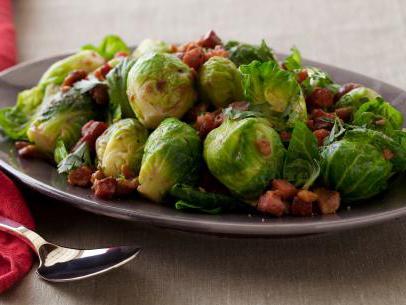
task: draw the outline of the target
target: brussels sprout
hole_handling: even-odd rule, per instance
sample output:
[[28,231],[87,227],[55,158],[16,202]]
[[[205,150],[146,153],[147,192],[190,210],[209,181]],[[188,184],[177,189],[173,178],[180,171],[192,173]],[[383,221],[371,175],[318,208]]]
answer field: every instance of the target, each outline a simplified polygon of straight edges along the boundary
[[261,63],[255,60],[252,64],[240,66],[243,78],[243,86],[246,96],[251,103],[252,109],[264,113],[268,119],[275,128],[282,129],[288,127],[293,127],[296,121],[307,121],[307,116],[306,103],[299,84],[297,82],[294,74],[288,71],[281,70],[275,62],[269,62]]
[[55,84],[60,85],[68,74],[74,70],[80,69],[85,71],[89,73],[105,63],[105,59],[96,52],[88,50],[84,50],[61,60],[53,64],[44,74],[41,78],[39,82],[40,85]]
[[17,99],[17,104],[13,107],[7,107],[0,109],[0,125],[5,134],[10,138],[14,140],[28,140],[26,133],[30,123],[30,121],[36,110],[41,103],[44,95],[44,89],[40,86],[36,86],[31,89],[25,90],[19,93]]
[[172,45],[160,40],[144,39],[138,46],[135,50],[132,55],[132,57],[136,59],[140,57],[145,54],[153,52],[156,53],[172,53],[173,49]]
[[355,201],[369,198],[383,191],[387,186],[387,181],[392,173],[392,163],[384,158],[382,151],[377,147],[367,142],[353,139],[348,139],[344,138],[325,147],[321,153],[322,161],[322,176],[326,185],[340,192],[343,199],[347,201]]
[[250,63],[255,60],[262,62],[271,61],[277,62],[276,56],[273,52],[273,50],[269,48],[264,40],[262,40],[259,46],[247,44],[236,41],[229,41],[225,46],[226,50],[228,50],[230,54],[230,59],[235,63],[237,67],[241,65],[246,65]]
[[82,94],[79,90],[71,89],[66,93],[62,93],[57,86],[50,85],[47,88],[43,102],[34,116],[27,132],[28,139],[36,145],[39,150],[49,155],[53,154],[57,141],[62,140],[69,149],[75,144],[80,137],[81,133],[81,127],[87,122],[96,116],[96,111],[94,108],[94,104],[89,96]]
[[364,87],[360,87],[352,90],[344,95],[339,99],[335,105],[336,108],[347,107],[353,107],[355,110],[359,108],[362,104],[381,96],[377,93],[377,92],[369,88]]
[[133,117],[135,116],[133,111],[131,107],[126,93],[127,87],[127,81],[128,73],[136,61],[128,58],[123,60],[114,68],[107,74],[106,78],[109,89],[109,121],[114,122],[118,121],[122,118]]
[[174,118],[168,118],[161,123],[156,130],[152,132],[145,145],[141,168],[139,176],[139,184],[138,191],[145,196],[154,201],[160,202],[166,193],[177,183],[183,183],[193,185],[198,178],[198,173],[201,163],[201,141],[196,131],[190,126]]
[[204,145],[204,158],[211,173],[223,184],[236,195],[245,199],[253,199],[260,195],[271,179],[276,178],[281,176],[285,150],[277,132],[271,127],[268,121],[262,118],[251,117],[236,120],[227,118],[221,126],[211,131],[205,140]]
[[131,107],[142,124],[148,128],[155,128],[164,119],[168,117],[175,117],[179,118],[185,114],[192,106],[196,98],[196,93],[194,89],[193,74],[192,70],[179,59],[171,55],[163,53],[149,53],[139,58],[129,72],[127,82],[127,93]]
[[[313,92],[316,87],[321,88],[326,88],[330,90],[334,94],[338,92],[340,86],[334,83],[329,75],[325,72],[317,68],[313,67],[306,67],[306,71],[308,76],[301,84],[302,89],[305,96],[309,96]],[[296,73],[300,72],[300,70],[295,70]]]
[[241,74],[232,61],[226,58],[216,56],[211,58],[203,64],[199,71],[199,90],[204,100],[208,100],[217,107],[224,107],[233,102],[243,100],[243,94]]
[[367,127],[367,128],[379,130],[387,134],[391,134],[395,130],[400,130],[402,127],[404,118],[401,112],[400,112],[390,104],[379,97],[361,105],[354,115],[353,124],[355,125]]
[[128,54],[129,54],[130,50],[123,40],[118,36],[116,35],[107,35],[101,42],[98,47],[95,46],[90,44],[86,45],[81,48],[83,50],[90,50],[95,51],[106,59],[109,60],[113,58],[116,53],[120,52],[124,52]]
[[98,165],[106,176],[119,177],[123,175],[122,170],[124,166],[134,172],[134,174],[138,174],[140,167],[145,143],[148,137],[148,131],[135,119],[128,118],[119,121],[110,126],[96,141],[96,152],[99,164]]

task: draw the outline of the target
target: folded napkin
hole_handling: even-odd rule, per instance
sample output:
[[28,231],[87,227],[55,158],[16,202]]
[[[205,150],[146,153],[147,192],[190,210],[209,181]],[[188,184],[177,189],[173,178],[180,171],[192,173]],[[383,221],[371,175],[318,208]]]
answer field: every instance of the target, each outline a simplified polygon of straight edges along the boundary
[[[10,234],[0,232],[0,294],[22,279],[27,272],[31,269],[33,258],[31,250],[26,244]],[[21,194],[12,181],[0,171],[0,215],[7,217],[20,223],[31,229],[34,229],[34,221]],[[15,64],[16,60],[16,54],[15,33],[12,21],[11,0],[0,0],[0,71]]]
[[12,16],[11,1],[9,0],[0,0],[0,71],[15,64],[16,62],[16,52],[15,33]]

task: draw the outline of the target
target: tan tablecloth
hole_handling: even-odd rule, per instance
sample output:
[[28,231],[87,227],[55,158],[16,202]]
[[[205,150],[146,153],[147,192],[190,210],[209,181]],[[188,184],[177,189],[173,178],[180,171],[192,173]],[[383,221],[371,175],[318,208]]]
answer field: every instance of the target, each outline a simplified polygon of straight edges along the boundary
[[[137,261],[107,275],[77,283],[51,285],[39,280],[33,271],[19,286],[0,298],[0,304],[36,305],[71,304],[152,304],[172,305],[210,304],[251,305],[274,304],[324,304],[406,304],[406,259],[406,225],[404,219],[372,227],[326,235],[287,239],[229,239],[157,229],[98,216],[75,210],[60,203],[30,194],[32,206],[38,221],[38,231],[51,241],[75,247],[95,247],[112,244],[138,243],[146,248]],[[225,39],[237,38],[251,43],[265,37],[277,51],[287,51],[293,43],[300,48],[305,57],[340,66],[375,77],[404,88],[406,77],[406,1],[378,1],[349,0],[341,1],[309,0],[269,1],[194,1],[190,0],[156,1],[131,1],[125,0],[101,1],[14,0],[20,60],[42,57],[76,48],[85,43],[96,42],[106,33],[118,33],[133,45],[145,37],[160,38],[175,42],[196,38],[212,27]]]

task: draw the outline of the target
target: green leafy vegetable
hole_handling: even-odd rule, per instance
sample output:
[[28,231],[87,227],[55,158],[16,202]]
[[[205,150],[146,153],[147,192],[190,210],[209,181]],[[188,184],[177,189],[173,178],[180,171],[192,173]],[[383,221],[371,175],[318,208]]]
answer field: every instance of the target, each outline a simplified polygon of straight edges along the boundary
[[104,37],[104,38],[101,42],[97,47],[93,45],[89,44],[86,45],[82,47],[82,50],[90,50],[95,51],[98,53],[103,57],[108,60],[112,59],[116,53],[120,52],[124,52],[128,54],[130,53],[130,50],[126,44],[119,36],[115,35],[108,35]]
[[259,46],[248,44],[243,43],[236,41],[229,41],[225,46],[226,50],[228,50],[230,54],[230,58],[237,66],[250,64],[252,61],[256,60],[262,62],[271,61],[278,62],[275,55],[271,48],[269,48],[264,40],[262,40]]
[[285,58],[284,62],[283,63],[284,68],[289,71],[292,71],[303,68],[302,67],[302,60],[300,52],[296,47],[292,47],[291,50],[291,54]]
[[175,209],[180,210],[192,211],[197,212],[201,212],[213,215],[222,213],[222,211],[221,207],[217,207],[212,209],[207,209],[203,207],[202,207],[198,204],[194,204],[187,202],[183,200],[178,200],[175,204]]
[[[303,90],[305,96],[309,96],[313,92],[315,88],[326,88],[330,90],[333,94],[337,92],[340,86],[334,83],[329,75],[325,72],[317,68],[313,67],[306,67],[307,74],[308,76],[305,80],[301,82],[301,86]],[[298,72],[301,70],[297,70],[294,72]]]
[[132,56],[133,58],[137,59],[143,55],[149,53],[172,53],[173,49],[172,45],[160,40],[159,40],[146,39],[141,42],[133,53]]
[[62,139],[60,139],[56,142],[56,146],[54,152],[54,159],[57,165],[58,164],[62,161],[62,160],[66,158],[69,153],[67,148],[66,147],[66,146]]
[[403,125],[403,116],[401,112],[400,112],[390,104],[379,97],[369,101],[361,105],[357,111],[355,112],[354,117],[352,124],[378,130],[390,135],[394,130],[400,130]]
[[39,150],[48,155],[53,155],[57,140],[62,140],[69,150],[77,141],[81,135],[81,127],[90,120],[96,117],[97,113],[94,104],[89,96],[85,94],[81,94],[79,90],[73,88],[64,94],[56,88],[56,90],[48,90],[43,102],[33,118],[27,133],[29,140],[35,144]]
[[135,60],[127,58],[122,60],[118,65],[107,74],[106,78],[109,89],[109,122],[115,122],[123,118],[130,118],[135,116],[128,99],[126,91],[127,91],[127,80],[128,74],[130,70],[135,63]]
[[26,134],[32,117],[38,107],[41,103],[44,96],[44,89],[42,86],[38,86],[31,89],[25,90],[19,93],[17,99],[17,104],[13,107],[7,107],[0,109],[0,127],[8,137],[14,140],[28,140],[27,134]]
[[77,149],[71,153],[66,156],[63,160],[58,163],[58,173],[62,174],[63,173],[68,173],[72,170],[80,167],[84,165],[92,165],[92,160],[90,155],[90,151],[87,142],[83,142],[82,144],[77,147]]
[[306,103],[299,84],[297,83],[295,75],[288,71],[283,70],[274,62],[270,61],[263,63],[255,61],[250,64],[240,66],[243,78],[243,86],[245,94],[251,104],[251,110],[262,112],[274,127],[278,129],[284,129],[287,127],[293,127],[297,120],[305,122],[307,118]]
[[285,160],[284,164],[283,175],[284,178],[298,187],[302,187],[307,190],[314,182],[317,178],[320,172],[319,160],[320,158],[318,148],[317,139],[306,125],[302,122],[297,122],[294,127]]
[[169,193],[172,196],[180,200],[181,202],[178,201],[175,206],[178,209],[190,209],[199,210],[208,213],[213,214],[217,214],[223,212],[235,210],[246,210],[250,207],[245,203],[236,198],[229,196],[220,194],[205,192],[199,190],[191,186],[183,184],[175,184],[171,189]]

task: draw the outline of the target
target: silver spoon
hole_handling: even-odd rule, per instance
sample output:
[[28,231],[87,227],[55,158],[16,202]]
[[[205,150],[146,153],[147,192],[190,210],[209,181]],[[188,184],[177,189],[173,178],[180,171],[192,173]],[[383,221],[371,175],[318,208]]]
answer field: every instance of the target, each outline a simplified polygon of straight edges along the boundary
[[103,273],[118,267],[128,262],[137,256],[141,249],[137,247],[125,246],[106,248],[87,250],[74,249],[62,247],[48,242],[36,233],[16,222],[0,216],[0,230],[7,232],[19,238],[27,243],[32,248],[39,258],[39,265],[36,273],[43,279],[48,281],[57,282],[73,281],[86,278]]

